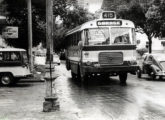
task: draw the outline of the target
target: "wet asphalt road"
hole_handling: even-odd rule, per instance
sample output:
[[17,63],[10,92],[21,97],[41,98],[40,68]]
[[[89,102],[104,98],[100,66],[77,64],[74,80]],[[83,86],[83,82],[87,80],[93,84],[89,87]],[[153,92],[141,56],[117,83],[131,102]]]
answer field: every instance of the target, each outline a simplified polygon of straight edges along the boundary
[[[61,116],[61,120],[115,120],[165,120],[165,80],[158,80],[154,81],[145,76],[141,79],[137,79],[136,76],[128,75],[127,86],[120,86],[119,82],[118,77],[111,77],[109,80],[105,81],[101,78],[93,79],[86,85],[81,84],[71,79],[70,71],[66,71],[64,64],[60,64],[62,65],[56,67],[56,72],[59,76],[55,83],[56,92],[59,98],[60,106],[60,111],[53,114],[52,112],[49,116],[42,113],[42,104],[44,97],[44,93],[45,87],[44,82],[31,82],[27,81],[21,82],[16,86],[11,88],[5,87],[0,87],[0,120],[3,120],[2,118],[8,118],[4,120],[13,119],[18,120],[24,118],[29,118],[28,120],[32,120],[30,118],[36,118],[33,120],[40,120],[41,118],[45,118],[42,120],[53,120],[55,115],[60,114]],[[75,117],[69,118],[66,116],[71,114]],[[64,113],[68,114],[65,116]]]

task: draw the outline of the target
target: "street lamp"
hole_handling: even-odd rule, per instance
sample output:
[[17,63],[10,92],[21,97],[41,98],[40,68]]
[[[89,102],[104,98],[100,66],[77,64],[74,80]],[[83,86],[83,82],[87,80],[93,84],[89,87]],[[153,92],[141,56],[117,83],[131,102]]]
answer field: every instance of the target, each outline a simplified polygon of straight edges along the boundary
[[55,80],[58,77],[54,74],[51,74],[54,72],[53,55],[53,1],[51,0],[46,0],[46,45],[47,49],[46,58],[46,72],[45,76],[46,84],[46,93],[45,100],[43,104],[43,111],[45,112],[49,112],[57,110],[59,110],[59,104],[58,99],[56,95],[56,94],[55,90],[53,93],[53,84]]
[[29,58],[30,66],[30,70],[33,71],[33,64],[32,51],[32,11],[31,4],[31,0],[29,0],[27,1],[28,11],[28,50]]

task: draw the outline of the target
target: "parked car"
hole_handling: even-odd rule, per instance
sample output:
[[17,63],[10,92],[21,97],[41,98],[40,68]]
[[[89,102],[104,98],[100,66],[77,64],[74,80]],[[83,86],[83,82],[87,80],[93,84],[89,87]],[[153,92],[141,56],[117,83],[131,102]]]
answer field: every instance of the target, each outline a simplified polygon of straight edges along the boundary
[[147,74],[154,80],[158,75],[160,79],[161,78],[165,78],[165,54],[161,53],[156,53],[154,54],[146,54],[144,57],[144,61],[143,59],[142,64],[137,71],[137,77],[140,78],[141,78],[142,74]]
[[30,70],[30,66],[28,60],[27,53],[25,49],[13,48],[0,48],[0,85],[7,86],[13,85],[17,83],[17,82],[23,78],[29,78],[33,77],[33,75]]
[[56,54],[54,54],[53,57],[53,63],[60,65],[61,62],[58,55]]

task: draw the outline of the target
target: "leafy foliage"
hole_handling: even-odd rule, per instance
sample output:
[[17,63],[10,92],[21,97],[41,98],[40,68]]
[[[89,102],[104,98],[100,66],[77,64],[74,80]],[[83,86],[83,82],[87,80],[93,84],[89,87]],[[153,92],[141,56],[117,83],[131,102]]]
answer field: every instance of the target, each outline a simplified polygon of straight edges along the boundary
[[[64,4],[60,5],[56,4],[60,2],[57,1],[59,0],[57,0],[55,5],[54,3],[54,15],[56,16],[60,16],[62,23],[62,24],[58,25],[60,24],[55,24],[54,27],[55,28],[54,31],[54,47],[56,50],[60,50],[60,49],[64,48],[64,44],[66,43],[63,42],[64,36],[64,35],[68,30],[73,28],[84,23],[85,22],[89,20],[94,19],[94,15],[90,13],[86,10],[85,10],[77,5],[77,4],[74,0],[70,0],[70,1]],[[65,7],[65,9],[62,9],[61,6]],[[60,6],[60,11],[59,9]],[[62,0],[64,1],[66,0]]]
[[[6,39],[7,43],[12,46],[16,47],[23,48],[27,49],[28,47],[28,19],[27,4],[25,0],[6,0],[2,3],[6,5],[6,10],[8,11],[7,18],[7,25],[10,26],[18,26],[19,30],[19,38],[17,39]],[[34,6],[32,7],[32,11],[33,33],[33,45],[37,45],[41,40],[45,41],[45,25],[44,27],[45,21],[45,17],[41,17],[43,14],[43,10],[38,8]]]
[[124,19],[128,19],[134,22],[136,26],[136,27],[140,27],[139,26],[143,28],[145,26],[143,26],[146,19],[145,14],[142,7],[138,4],[134,4],[128,9],[124,9],[123,11],[123,9],[118,11],[118,15],[119,17]]
[[[55,23],[54,28],[54,39],[55,47],[60,49],[59,45],[60,45],[63,38],[63,36],[66,30],[70,29],[88,20],[88,18],[92,19],[92,15],[87,12],[87,11],[77,6],[77,3],[73,0],[53,0],[53,12],[54,18],[61,16],[60,17],[63,23],[62,25],[59,25]],[[7,43],[15,47],[23,48],[27,49],[28,47],[28,17],[27,4],[26,0],[4,0],[3,4],[6,6],[6,11],[8,12],[7,17],[7,25],[12,26],[18,26],[19,30],[19,38],[17,39],[6,39]],[[46,40],[46,8],[43,3],[40,3],[39,5],[39,0],[35,0],[37,1],[32,1],[32,17],[33,37],[33,46],[35,46],[39,44],[39,42],[42,42],[45,46]],[[73,11],[69,8],[74,7]],[[42,0],[42,2],[45,2],[45,0]]]
[[150,6],[149,7],[147,11],[139,4],[132,4],[128,9],[124,10],[119,10],[118,12],[118,16],[125,19],[128,19],[134,22],[136,26],[137,30],[143,30],[143,32],[147,34],[149,41],[149,50],[150,54],[152,51],[151,47],[152,41],[152,37],[159,37],[164,36],[165,32],[165,4],[164,0],[162,3],[160,0],[154,0]]

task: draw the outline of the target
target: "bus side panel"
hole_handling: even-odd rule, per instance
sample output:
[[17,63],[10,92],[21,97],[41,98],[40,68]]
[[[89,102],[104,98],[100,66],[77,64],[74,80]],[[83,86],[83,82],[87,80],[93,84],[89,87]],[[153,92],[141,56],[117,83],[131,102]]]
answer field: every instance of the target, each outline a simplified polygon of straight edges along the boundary
[[71,67],[71,71],[76,74],[78,74],[78,62],[71,61],[70,63]]
[[67,61],[66,65],[68,70],[70,70],[70,68],[72,72],[76,74],[78,74],[78,66],[80,62],[81,56],[81,52],[78,46],[73,46],[75,47],[70,47],[67,51],[67,59],[66,63]]

